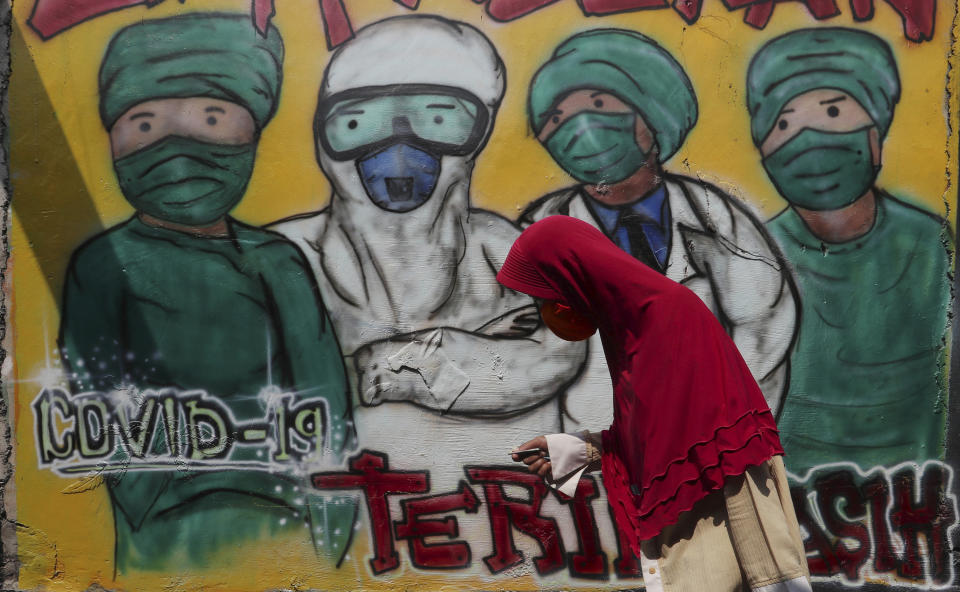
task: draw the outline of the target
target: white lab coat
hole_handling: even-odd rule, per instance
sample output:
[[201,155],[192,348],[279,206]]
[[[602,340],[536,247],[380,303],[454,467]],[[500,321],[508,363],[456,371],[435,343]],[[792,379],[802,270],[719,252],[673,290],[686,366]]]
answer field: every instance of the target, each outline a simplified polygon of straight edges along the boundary
[[[799,302],[794,280],[779,251],[757,217],[744,204],[717,188],[697,179],[668,174],[664,178],[670,211],[671,227],[670,248],[666,265],[666,276],[685,285],[696,293],[714,313],[732,337],[759,384],[771,409],[777,414],[788,384],[789,356],[798,326]],[[591,338],[588,366],[575,384],[567,391],[564,431],[605,428],[612,422],[612,401],[610,380],[599,337]],[[578,185],[545,196],[528,206],[518,221],[524,227],[550,215],[569,215],[603,229],[584,200],[589,199]]]

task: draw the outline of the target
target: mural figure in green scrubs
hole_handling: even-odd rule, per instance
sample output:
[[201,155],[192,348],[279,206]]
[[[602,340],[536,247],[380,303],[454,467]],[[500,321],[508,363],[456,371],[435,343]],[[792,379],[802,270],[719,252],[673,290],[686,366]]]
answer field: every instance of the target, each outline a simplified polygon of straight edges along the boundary
[[[308,264],[297,247],[279,235],[241,223],[227,215],[243,197],[252,172],[259,134],[275,112],[282,79],[283,44],[276,28],[259,35],[246,15],[192,14],[165,19],[144,21],[121,30],[110,42],[99,73],[100,116],[110,135],[113,162],[121,191],[137,212],[128,220],[93,238],[74,252],[65,286],[60,341],[74,392],[98,390],[129,397],[143,389],[203,390],[223,402],[238,423],[269,417],[266,392],[291,392],[294,402],[311,399],[323,400],[325,433],[315,462],[335,464],[353,440],[343,358]],[[119,571],[205,565],[231,559],[229,551],[244,541],[294,535],[337,558],[345,552],[357,510],[351,501],[311,494],[306,479],[288,470],[141,470],[133,462],[125,472],[106,475],[116,528],[116,560]],[[270,461],[271,450],[264,446],[238,446],[228,461]]]
[[746,79],[752,136],[769,177],[789,206],[767,224],[798,276],[802,305],[800,332],[792,355],[790,388],[779,421],[788,469],[799,476],[816,465],[849,460],[865,468],[944,457],[946,401],[944,358],[949,287],[950,231],[945,220],[875,185],[882,161],[882,149],[901,91],[896,63],[887,43],[870,33],[842,28],[801,29],[776,38],[755,54]]

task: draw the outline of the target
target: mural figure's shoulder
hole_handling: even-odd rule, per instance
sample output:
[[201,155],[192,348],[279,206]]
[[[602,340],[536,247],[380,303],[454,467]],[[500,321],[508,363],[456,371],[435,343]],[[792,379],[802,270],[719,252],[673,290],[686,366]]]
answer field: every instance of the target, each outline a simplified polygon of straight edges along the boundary
[[896,224],[900,225],[905,229],[909,229],[914,232],[926,235],[940,232],[946,235],[952,243],[953,235],[948,221],[937,214],[907,199],[896,197],[882,190],[880,196],[884,203],[888,215],[896,220]]
[[[753,209],[738,198],[712,183],[700,179],[671,173],[664,176],[669,190],[675,186],[684,196],[689,207],[703,229],[723,235],[728,235],[736,231],[739,219],[745,218],[756,227],[761,226],[761,219]],[[672,207],[675,202],[671,200]]]
[[883,216],[882,222],[876,222],[871,233],[875,235],[875,252],[887,254],[881,259],[897,259],[901,264],[916,269],[927,269],[931,275],[940,275],[946,289],[946,279],[955,247],[955,237],[948,221],[935,213],[915,203],[896,197],[881,191],[878,197]]
[[508,239],[512,242],[519,235],[521,231],[517,224],[500,214],[489,210],[477,208],[470,208],[469,213],[469,230],[473,232],[478,232],[482,235],[488,235]]
[[505,217],[489,210],[471,208],[469,215],[468,233],[475,245],[479,245],[485,260],[497,272],[502,264],[514,241],[519,237],[521,230],[516,224]]
[[231,229],[237,241],[246,249],[254,249],[274,253],[278,255],[285,254],[293,254],[300,255],[299,250],[291,240],[277,230],[269,228],[263,228],[247,224],[234,219],[230,219]]
[[329,208],[324,208],[318,211],[303,213],[276,221],[265,226],[266,230],[278,233],[298,244],[305,242],[315,244],[325,231],[329,218]]
[[124,262],[127,258],[137,256],[130,247],[135,241],[135,233],[131,230],[135,225],[135,220],[132,216],[127,221],[112,227],[88,239],[73,251],[69,267],[71,273],[80,275],[93,273],[102,276],[107,276],[113,273],[122,273]]
[[542,219],[552,215],[569,215],[571,201],[580,194],[580,185],[574,185],[545,195],[537,199],[526,206],[518,218],[517,223],[524,228]]
[[788,237],[796,234],[794,230],[798,223],[802,225],[798,215],[789,205],[775,214],[765,222],[765,226],[772,235],[779,241],[783,241]]
[[777,225],[781,225],[785,223],[790,217],[790,216],[793,211],[789,206],[786,206],[767,220],[766,223],[768,226]]

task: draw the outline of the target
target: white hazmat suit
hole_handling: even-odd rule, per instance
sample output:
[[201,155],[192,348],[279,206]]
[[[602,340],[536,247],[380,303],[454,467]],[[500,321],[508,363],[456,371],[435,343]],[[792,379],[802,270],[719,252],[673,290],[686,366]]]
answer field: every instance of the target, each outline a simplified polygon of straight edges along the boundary
[[[491,131],[505,85],[504,66],[491,43],[474,27],[434,17],[409,16],[384,20],[362,29],[333,55],[325,73],[316,123],[319,163],[334,188],[329,208],[276,223],[274,228],[295,242],[309,258],[356,383],[355,419],[360,447],[388,454],[391,470],[430,470],[431,494],[456,491],[467,465],[510,465],[509,450],[536,435],[561,431],[560,395],[585,363],[585,344],[562,342],[541,324],[531,298],[502,288],[494,278],[519,231],[511,222],[493,213],[469,207],[470,180],[475,160]],[[471,541],[476,570],[491,544],[483,505],[479,515],[461,516],[461,537]]]

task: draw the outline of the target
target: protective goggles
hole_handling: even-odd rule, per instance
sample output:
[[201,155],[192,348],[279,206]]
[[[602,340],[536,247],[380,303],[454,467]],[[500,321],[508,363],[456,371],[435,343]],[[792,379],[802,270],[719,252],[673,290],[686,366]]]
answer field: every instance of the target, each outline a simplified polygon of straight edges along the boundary
[[352,160],[396,143],[405,142],[435,154],[463,156],[474,152],[483,140],[489,120],[488,110],[480,100],[462,89],[433,85],[394,85],[353,89],[330,96],[319,104],[314,123],[314,131],[324,151],[334,159],[343,161]]

